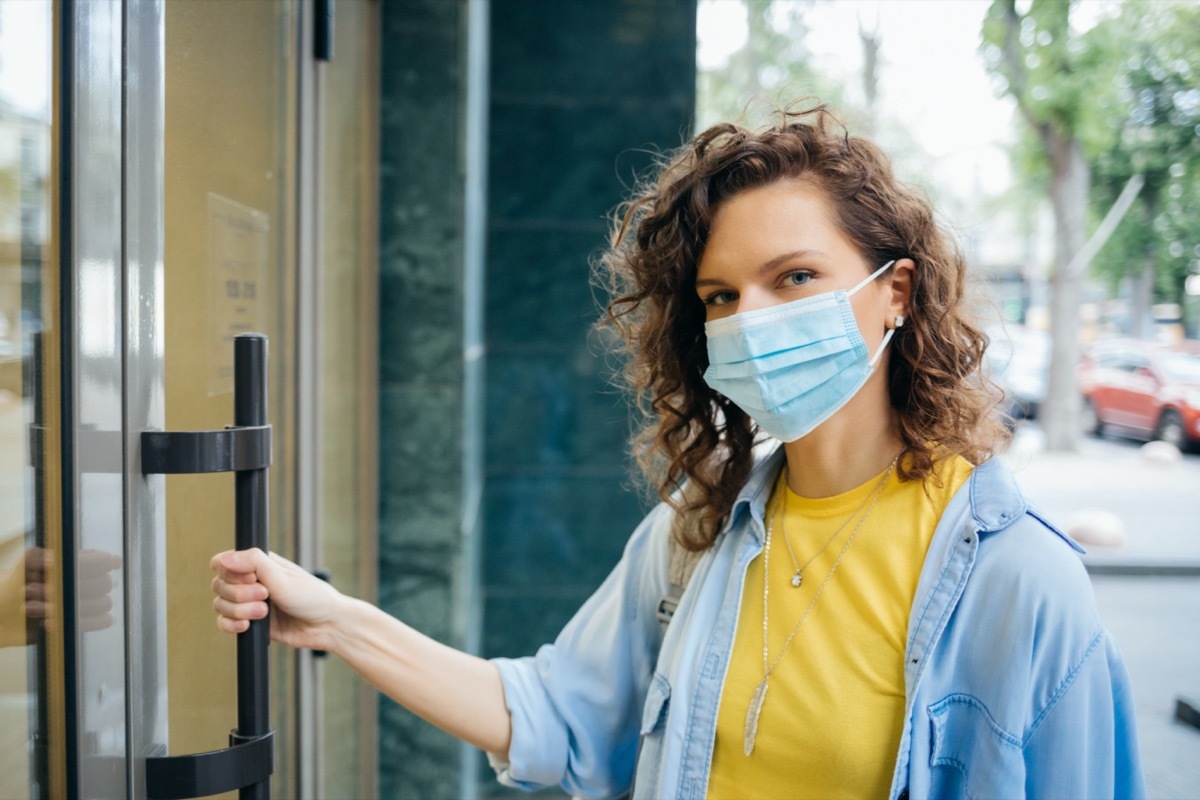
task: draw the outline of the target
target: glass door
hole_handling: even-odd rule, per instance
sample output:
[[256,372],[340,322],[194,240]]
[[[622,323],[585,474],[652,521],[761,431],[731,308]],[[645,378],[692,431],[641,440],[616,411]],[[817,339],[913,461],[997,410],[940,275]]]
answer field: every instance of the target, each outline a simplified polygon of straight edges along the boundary
[[[270,547],[313,567],[329,566],[335,585],[368,596],[373,579],[374,317],[374,196],[378,5],[366,3],[339,6],[338,61],[317,67],[301,42],[313,26],[313,5],[280,0],[155,1],[0,0],[0,365],[0,798],[145,798],[148,759],[223,749],[236,722],[236,642],[213,625],[208,563],[214,552],[234,546],[234,477],[224,475],[143,475],[141,433],[156,430],[220,430],[233,422],[233,336],[250,330],[270,339],[269,414],[274,434],[270,487]],[[375,696],[342,668],[286,651],[272,650],[270,684],[274,753],[272,796],[363,796],[373,788]]]
[[[165,421],[167,430],[216,430],[233,422],[233,336],[258,331],[269,338],[269,413],[274,435],[274,460],[270,472],[271,548],[294,557],[295,341],[297,76],[298,4],[281,0],[253,2],[169,2],[162,4],[165,35],[162,308]],[[213,625],[209,564],[212,555],[234,545],[234,481],[231,475],[167,477],[165,560],[169,752],[194,753],[223,748],[236,718],[236,642]],[[274,796],[293,797],[294,661],[286,652],[271,653],[271,720],[276,729]]]
[[[237,723],[236,641],[213,625],[209,564],[212,554],[234,546],[234,476],[227,473],[184,475],[143,474],[143,431],[218,431],[233,423],[233,336],[260,331],[270,340],[268,415],[273,426],[270,546],[290,556],[294,550],[295,275],[298,4],[284,1],[175,3],[146,0],[102,3],[62,1],[65,109],[64,204],[69,246],[63,257],[72,341],[66,352],[64,479],[66,602],[76,629],[66,631],[66,796],[143,798],[153,794],[148,759],[224,750]],[[277,652],[272,659],[270,724],[275,728],[272,796],[295,797],[295,659]],[[90,574],[114,564],[109,601],[112,624],[88,631]]]
[[58,170],[54,76],[59,63],[55,37],[56,19],[50,1],[0,3],[0,146],[0,797],[19,800],[64,796],[66,789],[64,637],[63,625],[60,497],[61,461],[56,456],[60,443],[59,282],[56,211]]

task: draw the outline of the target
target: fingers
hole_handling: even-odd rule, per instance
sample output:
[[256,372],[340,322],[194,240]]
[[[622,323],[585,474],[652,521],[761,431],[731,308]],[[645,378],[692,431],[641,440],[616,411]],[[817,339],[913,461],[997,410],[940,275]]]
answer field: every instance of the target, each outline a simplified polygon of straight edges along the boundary
[[266,602],[235,603],[218,596],[213,601],[213,607],[219,616],[234,620],[253,620],[266,618],[268,611]]
[[51,604],[43,600],[31,600],[26,602],[25,608],[25,612],[28,619],[39,620],[45,621],[51,618],[51,614],[52,608]]
[[108,572],[97,575],[80,578],[77,582],[77,595],[87,601],[107,596],[114,589],[114,583]]
[[229,583],[219,576],[212,579],[212,588],[215,595],[231,602],[241,604],[257,601],[265,601],[268,597],[268,589],[260,583],[247,584],[243,583]]
[[261,550],[256,548],[244,551],[230,550],[219,553],[213,557],[209,567],[228,583],[254,584],[259,580],[257,572],[263,562],[267,560]]
[[94,578],[102,576],[106,576],[122,567],[123,563],[122,559],[112,554],[97,550],[84,550],[78,556],[76,570],[80,578]]
[[54,551],[40,547],[31,547],[26,550],[26,566],[27,570],[35,571],[39,574],[43,574],[53,569],[55,564],[55,556]]
[[213,609],[218,614],[217,624],[220,629],[230,633],[242,633],[248,629],[250,620],[266,618],[268,611],[266,601],[268,594],[266,587],[261,584],[231,583],[218,576],[212,580],[212,587],[216,596],[213,601]]
[[263,562],[268,562],[261,550],[254,549],[245,551],[225,551],[214,556],[209,564],[216,574],[212,581],[212,590],[216,596],[213,601],[213,608],[217,615],[217,627],[227,633],[237,634],[248,631],[250,620],[266,618],[268,611],[266,600],[269,594],[266,586],[259,582],[259,572]]
[[276,595],[282,603],[287,597],[296,594],[296,579],[309,574],[288,559],[253,548],[246,550],[232,550],[219,553],[212,558],[210,565],[216,575],[211,584],[216,597],[213,602],[219,629],[228,633],[242,633],[249,629],[249,621],[268,617],[267,599]]

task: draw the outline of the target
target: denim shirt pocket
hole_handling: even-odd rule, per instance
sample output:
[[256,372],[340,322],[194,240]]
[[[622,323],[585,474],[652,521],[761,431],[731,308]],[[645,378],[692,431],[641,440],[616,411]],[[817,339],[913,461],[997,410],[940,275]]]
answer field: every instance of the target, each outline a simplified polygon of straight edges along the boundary
[[928,707],[932,738],[930,752],[930,798],[965,798],[969,800],[984,800],[988,798],[1015,798],[1024,796],[1024,765],[1022,744],[1019,739],[998,725],[984,704],[973,696],[955,693]]
[[648,690],[644,706],[640,731],[640,740],[635,773],[635,782],[632,797],[653,797],[659,783],[662,755],[663,739],[670,702],[671,688],[667,679],[660,674],[655,673]]

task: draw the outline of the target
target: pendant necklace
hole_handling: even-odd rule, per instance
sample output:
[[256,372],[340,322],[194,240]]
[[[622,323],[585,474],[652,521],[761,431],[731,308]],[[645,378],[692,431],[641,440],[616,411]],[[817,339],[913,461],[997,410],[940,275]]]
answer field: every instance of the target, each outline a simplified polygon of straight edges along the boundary
[[871,498],[870,494],[864,498],[850,514],[837,528],[820,548],[802,565],[798,564],[790,543],[790,539],[786,529],[787,507],[790,492],[787,490],[785,465],[783,476],[783,508],[781,516],[784,521],[780,526],[790,560],[795,571],[790,580],[790,585],[794,588],[799,588],[803,581],[803,570],[809,566],[828,546],[841,532],[846,526],[863,508]]
[[[769,678],[792,642],[799,628],[812,610],[877,502],[895,467],[899,457],[898,455],[889,466],[869,498],[870,502],[812,599],[795,624],[783,646],[773,661],[769,662],[768,647],[769,556],[774,520],[780,518],[783,502],[778,505],[773,519],[768,521],[763,557],[763,663],[764,677],[754,690],[747,711],[744,738],[744,753],[748,758],[754,750],[759,720],[767,692]],[[863,508],[861,503],[840,527],[839,531]]]

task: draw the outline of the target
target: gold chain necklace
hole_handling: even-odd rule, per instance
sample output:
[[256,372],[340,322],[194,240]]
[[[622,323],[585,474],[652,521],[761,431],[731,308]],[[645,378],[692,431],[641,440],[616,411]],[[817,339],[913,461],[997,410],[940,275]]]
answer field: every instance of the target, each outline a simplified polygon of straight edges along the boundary
[[[763,661],[764,677],[754,690],[747,712],[744,739],[744,753],[748,758],[754,750],[759,720],[767,691],[769,678],[792,642],[799,628],[812,610],[839,566],[841,561],[876,504],[898,461],[898,455],[889,466],[870,497],[870,502],[812,599],[794,626],[783,646],[773,661],[769,663],[768,648],[769,556],[774,520],[768,520],[766,540],[764,545],[763,610]],[[862,507],[861,503],[848,517],[847,522],[855,516]],[[780,514],[781,504],[777,507],[775,518]]]

